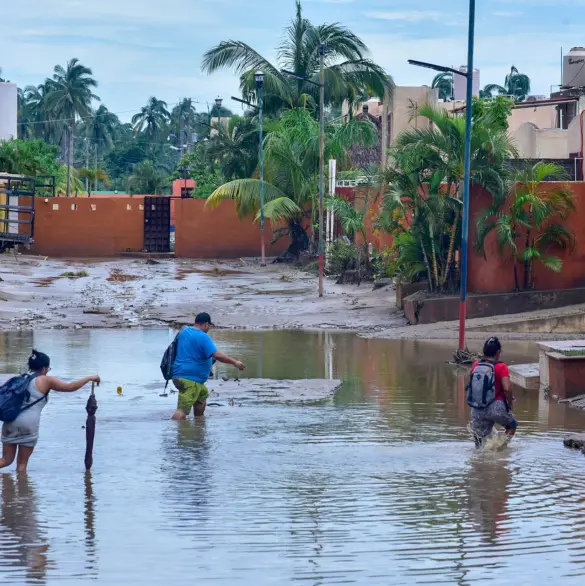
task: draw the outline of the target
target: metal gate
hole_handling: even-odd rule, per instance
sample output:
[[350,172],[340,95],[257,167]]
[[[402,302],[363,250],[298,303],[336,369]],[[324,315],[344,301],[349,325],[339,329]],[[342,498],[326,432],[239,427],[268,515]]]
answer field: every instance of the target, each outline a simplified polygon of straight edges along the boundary
[[170,231],[171,209],[171,197],[144,197],[144,251],[154,253],[166,253],[170,252]]

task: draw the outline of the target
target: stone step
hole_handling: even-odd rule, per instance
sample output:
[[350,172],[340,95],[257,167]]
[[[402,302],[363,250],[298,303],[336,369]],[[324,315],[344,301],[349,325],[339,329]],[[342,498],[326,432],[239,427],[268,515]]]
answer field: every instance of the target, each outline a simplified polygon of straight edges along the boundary
[[509,365],[510,381],[515,385],[521,388],[531,390],[539,390],[540,384],[540,380],[539,363],[533,363],[529,364]]

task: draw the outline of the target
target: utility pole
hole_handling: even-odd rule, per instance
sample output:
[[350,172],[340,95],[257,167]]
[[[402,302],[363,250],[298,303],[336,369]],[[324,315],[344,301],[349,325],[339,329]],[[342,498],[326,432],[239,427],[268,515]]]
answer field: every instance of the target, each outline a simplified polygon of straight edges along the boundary
[[381,158],[381,167],[383,173],[386,168],[387,155],[388,143],[388,118],[389,102],[388,91],[386,88],[384,92],[382,108],[382,123],[381,127],[382,131]]
[[257,90],[259,125],[259,156],[260,178],[260,212],[261,234],[261,266],[266,267],[265,250],[265,226],[264,203],[264,168],[263,145],[263,86],[264,74],[260,71],[255,72],[255,78]]
[[319,45],[320,71],[320,103],[319,105],[320,115],[319,160],[319,246],[318,250],[319,260],[319,297],[323,297],[324,293],[324,245],[323,241],[324,233],[324,212],[323,208],[324,202],[324,60],[325,46],[322,44]]

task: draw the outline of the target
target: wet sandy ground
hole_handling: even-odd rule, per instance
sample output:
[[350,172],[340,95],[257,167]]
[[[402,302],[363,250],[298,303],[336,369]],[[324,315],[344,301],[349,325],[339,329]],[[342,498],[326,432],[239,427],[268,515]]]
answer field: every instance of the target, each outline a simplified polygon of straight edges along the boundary
[[[326,279],[325,298],[317,298],[317,277],[289,266],[270,264],[263,269],[254,258],[228,262],[210,262],[178,259],[158,260],[132,259],[104,260],[55,260],[38,257],[2,255],[0,261],[0,330],[108,328],[119,328],[191,324],[196,313],[207,310],[220,328],[239,329],[293,329],[343,331],[354,331],[365,337],[388,339],[458,339],[458,322],[410,326],[395,305],[395,288],[389,287],[373,291],[371,282],[360,286],[338,285]],[[581,334],[529,333],[518,331],[498,331],[498,324],[508,324],[529,319],[559,317],[585,313],[585,305],[515,315],[467,320],[467,337],[472,348],[488,335],[498,334],[502,339],[534,340],[574,338]]]
[[[263,268],[254,260],[242,260],[231,262],[203,262],[176,259],[149,261],[142,259],[127,259],[103,261],[65,261],[23,256],[3,255],[0,260],[0,328],[5,331],[18,329],[111,328],[192,324],[195,313],[209,311],[218,327],[241,329],[321,329],[372,332],[406,324],[403,316],[396,311],[393,289],[388,288],[374,291],[368,282],[360,286],[338,286],[327,280],[325,298],[318,299],[316,277],[286,266],[273,265]],[[75,278],[65,278],[64,273],[84,274]]]

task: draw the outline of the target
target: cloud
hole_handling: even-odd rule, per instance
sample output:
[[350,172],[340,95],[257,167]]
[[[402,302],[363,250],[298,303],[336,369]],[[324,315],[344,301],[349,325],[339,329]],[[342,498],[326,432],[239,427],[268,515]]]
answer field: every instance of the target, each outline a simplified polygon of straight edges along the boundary
[[413,11],[368,11],[364,13],[366,17],[379,20],[400,21],[405,21],[413,23],[427,21],[437,21],[452,20],[454,15],[435,11],[430,11],[417,10]]
[[496,11],[492,13],[493,16],[499,18],[512,18],[522,16],[523,13],[520,11]]

